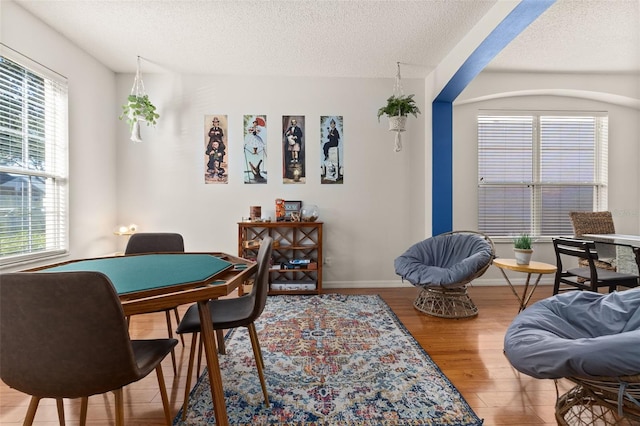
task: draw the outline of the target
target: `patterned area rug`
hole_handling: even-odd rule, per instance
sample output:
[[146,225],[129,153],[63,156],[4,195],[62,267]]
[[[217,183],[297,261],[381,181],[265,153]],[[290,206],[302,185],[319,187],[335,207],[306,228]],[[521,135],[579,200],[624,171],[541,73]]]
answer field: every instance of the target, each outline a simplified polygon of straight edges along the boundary
[[[325,294],[317,296],[269,296],[265,311],[256,323],[265,363],[265,373],[271,406],[265,407],[248,334],[244,327],[233,331],[227,339],[227,354],[219,357],[230,424],[239,425],[482,425],[480,420],[461,395],[403,326],[385,302],[378,296]],[[174,425],[199,425],[215,423],[208,378],[205,371],[192,391],[186,421],[182,421],[180,411],[174,421]]]

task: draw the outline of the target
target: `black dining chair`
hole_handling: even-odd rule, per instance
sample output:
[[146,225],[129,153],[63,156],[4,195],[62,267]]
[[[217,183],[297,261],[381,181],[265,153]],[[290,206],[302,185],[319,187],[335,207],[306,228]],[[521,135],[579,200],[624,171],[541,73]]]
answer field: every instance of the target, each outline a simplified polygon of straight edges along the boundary
[[[125,249],[125,255],[152,253],[185,252],[183,236],[177,233],[136,233],[131,236]],[[176,324],[180,324],[180,318],[177,306],[169,309],[163,310],[166,316],[167,330],[169,338],[173,337],[173,329],[170,312],[173,311],[176,320]],[[177,366],[175,357],[175,353],[172,349],[171,356],[174,374],[177,374]],[[184,346],[184,338],[181,336],[182,345]],[[126,321],[130,321],[129,317]]]
[[[557,268],[554,285],[553,294],[555,295],[562,291],[571,290],[587,290],[597,292],[600,287],[607,287],[609,292],[613,292],[620,286],[629,288],[638,286],[639,275],[621,273],[605,269],[597,268],[595,263],[598,257],[594,242],[583,240],[567,238],[554,238],[553,242],[556,258]],[[574,268],[568,268],[563,265],[563,261],[567,261],[569,257],[587,261],[588,267],[581,266]]]
[[123,387],[147,376],[152,370],[156,370],[167,425],[171,424],[171,413],[161,366],[161,362],[177,343],[176,339],[131,340],[120,300],[110,280],[101,272],[24,273],[7,273],[0,276],[0,377],[8,386],[32,396],[23,425],[32,425],[41,398],[56,398],[60,424],[64,424],[63,398],[81,398],[80,424],[86,424],[88,396],[110,392],[115,394],[115,419],[118,426],[124,425]]
[[[213,327],[214,330],[230,329],[240,327],[247,327],[253,350],[259,378],[265,401],[265,406],[269,406],[268,394],[264,377],[264,362],[254,322],[262,313],[265,307],[268,293],[270,260],[271,256],[273,239],[266,236],[261,242],[257,257],[258,269],[254,277],[254,281],[250,293],[234,298],[210,300],[209,305]],[[182,416],[184,420],[188,406],[191,378],[193,371],[196,346],[201,328],[198,306],[194,303],[185,313],[176,331],[179,335],[189,333],[193,335],[191,346]]]

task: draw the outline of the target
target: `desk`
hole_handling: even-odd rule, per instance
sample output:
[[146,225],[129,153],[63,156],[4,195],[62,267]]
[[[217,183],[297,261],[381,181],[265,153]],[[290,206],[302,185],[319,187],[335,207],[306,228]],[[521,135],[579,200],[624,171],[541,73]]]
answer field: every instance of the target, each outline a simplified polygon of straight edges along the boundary
[[214,409],[216,424],[228,426],[228,420],[213,328],[207,300],[228,295],[254,274],[258,265],[244,259],[221,253],[171,253],[169,254],[144,254],[72,261],[32,269],[27,272],[97,271],[104,273],[112,282],[120,298],[125,316],[165,310],[178,305],[198,302],[199,312]]
[[[581,238],[593,241],[599,243],[608,244],[618,246],[634,248],[640,248],[640,236],[635,235],[613,234],[584,234]],[[640,259],[635,258],[633,251],[628,249],[624,250],[616,250],[616,265],[618,272],[637,274],[640,269]]]
[[617,245],[623,245],[631,247],[640,247],[640,236],[633,235],[615,234],[583,234],[582,238],[598,242]]
[[[518,313],[525,309],[531,297],[538,285],[543,274],[552,274],[556,272],[557,266],[541,262],[532,261],[527,265],[521,265],[517,264],[515,259],[502,259],[498,258],[493,260],[493,264],[500,269],[501,272],[520,304]],[[519,272],[527,273],[526,281],[522,297],[518,293],[506,274],[504,270],[511,270]],[[535,282],[531,288],[529,288],[531,275],[535,273],[539,274]]]

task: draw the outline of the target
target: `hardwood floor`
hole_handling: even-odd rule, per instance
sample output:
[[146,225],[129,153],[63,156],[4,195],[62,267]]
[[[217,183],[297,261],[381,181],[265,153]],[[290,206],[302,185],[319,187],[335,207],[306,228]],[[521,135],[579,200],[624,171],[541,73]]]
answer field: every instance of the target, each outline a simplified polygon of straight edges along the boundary
[[[501,425],[555,425],[554,408],[557,393],[552,380],[538,380],[521,374],[512,368],[502,352],[504,333],[518,311],[517,302],[509,287],[476,287],[469,288],[470,295],[480,310],[476,318],[462,320],[442,319],[424,315],[413,308],[412,303],[417,293],[415,288],[371,289],[341,289],[328,291],[350,294],[380,294],[411,333],[461,393],[486,426]],[[163,412],[155,373],[151,373],[148,377],[125,388],[125,420],[127,425],[163,425]],[[176,349],[178,376],[174,375],[169,356],[162,364],[173,413],[177,413],[183,398],[190,340],[185,338],[185,348],[179,343]],[[0,383],[0,425],[21,425],[27,409],[29,397]],[[164,313],[133,316],[131,323],[131,338],[147,338],[166,337],[166,325]],[[89,397],[88,424],[93,425],[113,425],[113,394]],[[55,400],[41,400],[34,424],[40,426],[58,425]],[[65,400],[66,424],[77,424],[80,408],[79,400]],[[551,286],[540,286],[531,302],[551,295]],[[572,386],[569,382],[560,381],[560,392],[564,393]],[[180,308],[182,315],[187,306]]]

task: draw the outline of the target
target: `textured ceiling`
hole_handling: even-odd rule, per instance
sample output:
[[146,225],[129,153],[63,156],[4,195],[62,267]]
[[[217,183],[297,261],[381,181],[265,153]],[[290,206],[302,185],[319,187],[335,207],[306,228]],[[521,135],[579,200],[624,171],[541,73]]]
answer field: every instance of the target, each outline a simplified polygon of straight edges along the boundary
[[[397,1],[346,0],[338,1],[282,1],[102,0],[16,0],[18,4],[54,28],[115,72],[135,72],[137,55],[143,58],[143,72],[167,69],[174,72],[216,74],[347,77],[394,77],[398,60],[403,63],[402,77],[419,77],[427,75],[468,32],[494,4],[496,0],[447,0]],[[494,70],[592,72],[640,72],[640,0],[559,0],[494,59],[489,68]]]

